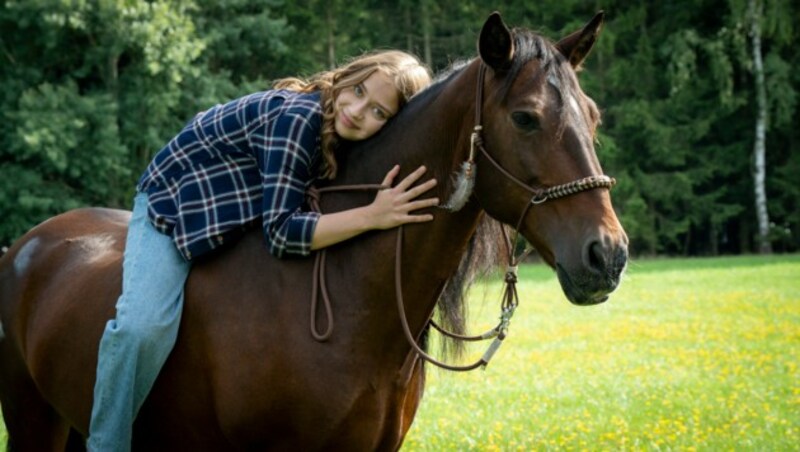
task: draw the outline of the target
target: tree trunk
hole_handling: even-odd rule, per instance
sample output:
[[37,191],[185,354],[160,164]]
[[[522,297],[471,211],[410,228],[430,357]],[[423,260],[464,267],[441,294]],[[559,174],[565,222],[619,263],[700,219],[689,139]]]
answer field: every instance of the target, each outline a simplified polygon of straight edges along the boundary
[[327,24],[327,43],[328,65],[330,69],[334,69],[336,66],[335,43],[335,3],[332,1],[327,3],[327,15],[326,20]]
[[406,49],[408,52],[415,53],[413,46],[413,37],[412,33],[413,27],[412,20],[411,7],[407,4],[403,6],[404,16],[404,20],[406,40]]
[[767,209],[767,203],[765,183],[766,173],[766,158],[765,138],[767,122],[766,90],[764,76],[764,72],[761,49],[761,29],[760,24],[763,8],[760,0],[749,0],[748,6],[751,23],[751,40],[753,52],[753,59],[757,108],[754,149],[753,154],[753,172],[755,196],[755,203],[758,227],[758,235],[757,240],[759,253],[768,254],[772,252],[769,237],[769,217]]
[[421,0],[421,7],[423,35],[424,57],[425,64],[432,69],[433,67],[431,45],[431,14],[430,10],[431,6],[429,0]]

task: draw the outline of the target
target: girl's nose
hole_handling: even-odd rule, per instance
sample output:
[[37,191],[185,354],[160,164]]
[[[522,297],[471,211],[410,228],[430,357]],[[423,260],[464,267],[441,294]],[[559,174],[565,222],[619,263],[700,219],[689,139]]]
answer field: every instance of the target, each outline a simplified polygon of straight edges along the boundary
[[351,113],[355,119],[363,119],[363,118],[368,107],[368,102],[364,99],[360,99],[358,102],[354,103]]

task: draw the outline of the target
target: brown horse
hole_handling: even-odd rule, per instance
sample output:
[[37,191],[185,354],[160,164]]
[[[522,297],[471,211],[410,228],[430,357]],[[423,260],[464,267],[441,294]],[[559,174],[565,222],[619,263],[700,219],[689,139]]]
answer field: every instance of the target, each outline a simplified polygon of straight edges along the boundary
[[[328,249],[326,277],[336,323],[328,341],[315,341],[309,331],[312,259],[277,260],[265,251],[260,232],[253,229],[234,246],[196,264],[187,283],[185,307],[177,343],[139,415],[134,430],[134,448],[147,450],[316,449],[363,450],[398,450],[413,419],[425,384],[422,362],[406,340],[394,300],[395,231],[374,232]],[[592,146],[599,115],[593,102],[580,90],[574,70],[593,46],[602,22],[601,13],[580,30],[555,44],[527,30],[509,30],[497,14],[492,14],[479,34],[479,57],[452,72],[417,97],[374,139],[345,151],[337,184],[375,183],[397,162],[407,171],[424,163],[441,183],[437,196],[446,200],[457,190],[461,199],[449,201],[459,209],[434,210],[435,221],[406,227],[402,254],[403,294],[409,327],[417,336],[425,329],[444,286],[455,273],[483,212],[518,229],[556,271],[566,295],[574,304],[599,304],[616,288],[627,259],[627,239],[611,205],[608,186]],[[0,262],[0,396],[11,451],[61,450],[88,431],[98,342],[120,292],[121,266],[128,212],[83,208],[43,222],[14,244]],[[374,193],[325,193],[321,210],[331,212],[370,202]],[[465,179],[474,176],[474,189],[450,178],[473,153]],[[327,318],[321,309],[316,322],[324,327]],[[476,121],[482,126],[471,141]]]

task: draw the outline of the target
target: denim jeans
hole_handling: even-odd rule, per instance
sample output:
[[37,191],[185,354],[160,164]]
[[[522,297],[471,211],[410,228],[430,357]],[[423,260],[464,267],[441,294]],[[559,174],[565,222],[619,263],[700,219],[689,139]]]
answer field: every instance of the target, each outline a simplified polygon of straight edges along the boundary
[[100,344],[88,448],[93,452],[130,451],[133,422],[176,340],[183,304],[183,288],[191,266],[176,249],[171,237],[157,231],[148,219],[148,202],[146,194],[140,193],[136,195],[124,253],[122,291],[116,305],[116,317],[107,322]]

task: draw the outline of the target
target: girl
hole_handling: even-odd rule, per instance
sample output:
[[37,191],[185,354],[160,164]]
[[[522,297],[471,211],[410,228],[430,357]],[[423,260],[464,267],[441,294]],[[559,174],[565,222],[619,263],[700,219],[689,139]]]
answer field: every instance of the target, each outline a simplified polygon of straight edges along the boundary
[[[123,261],[123,290],[116,306],[116,318],[108,322],[101,340],[88,445],[90,451],[129,451],[133,421],[175,342],[183,303],[183,287],[193,260],[237,237],[247,225],[261,217],[267,249],[278,257],[307,255],[313,250],[335,244],[372,229],[388,229],[405,223],[431,221],[433,215],[411,214],[415,210],[438,205],[438,199],[415,199],[435,186],[434,178],[411,188],[422,176],[426,168],[420,167],[393,188],[380,191],[371,205],[327,215],[303,211],[305,190],[318,178],[334,179],[338,170],[334,152],[341,141],[359,141],[374,135],[414,94],[431,82],[429,72],[414,56],[398,51],[387,51],[362,56],[340,68],[319,74],[306,81],[293,78],[278,81],[273,90],[252,94],[200,113],[156,155],[138,182]],[[400,169],[396,165],[385,177],[382,184],[391,186]]]

